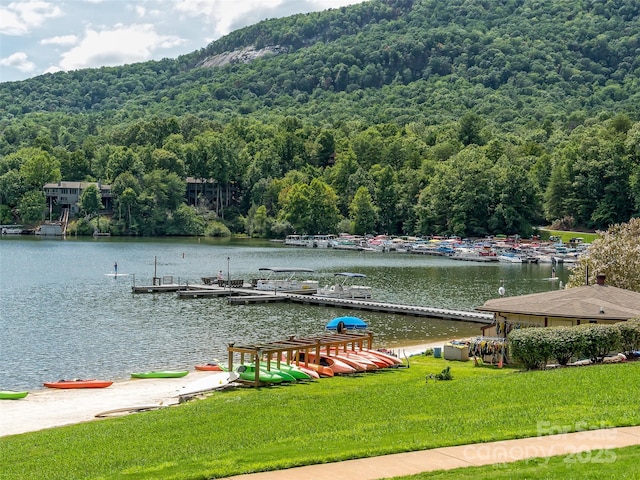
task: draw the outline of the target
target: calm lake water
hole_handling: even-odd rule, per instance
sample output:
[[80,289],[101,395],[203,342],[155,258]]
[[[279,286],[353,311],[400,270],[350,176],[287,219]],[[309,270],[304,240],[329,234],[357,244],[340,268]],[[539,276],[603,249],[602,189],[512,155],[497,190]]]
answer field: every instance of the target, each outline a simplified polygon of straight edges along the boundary
[[[4,236],[0,241],[0,389],[40,388],[42,382],[66,378],[128,378],[131,372],[158,369],[192,369],[193,365],[217,359],[226,361],[226,344],[274,341],[292,335],[301,336],[321,334],[327,321],[337,316],[356,315],[367,321],[374,334],[375,346],[390,348],[480,334],[480,324],[288,304],[228,305],[225,298],[179,298],[173,293],[151,294],[131,294],[131,284],[150,284],[153,276],[172,275],[177,282],[200,283],[201,276],[215,276],[219,270],[229,271],[231,278],[248,280],[257,277],[259,267],[302,267],[314,269],[321,282],[329,283],[333,273],[349,271],[367,274],[366,284],[373,286],[374,300],[457,309],[470,310],[497,296],[501,278],[505,280],[507,296],[547,291],[558,287],[558,282],[550,282],[551,265],[542,265],[464,262],[422,255],[295,248],[268,241],[200,239],[126,239],[108,238],[86,239],[56,239]],[[569,271],[559,264],[556,275],[566,284]],[[118,272],[129,276],[108,277],[104,274],[113,272],[114,261],[118,263]]]

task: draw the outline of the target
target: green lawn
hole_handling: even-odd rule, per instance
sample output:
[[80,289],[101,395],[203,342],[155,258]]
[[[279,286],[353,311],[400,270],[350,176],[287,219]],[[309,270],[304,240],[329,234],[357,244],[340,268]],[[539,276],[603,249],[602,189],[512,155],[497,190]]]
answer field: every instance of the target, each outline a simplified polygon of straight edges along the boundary
[[[511,368],[474,367],[472,362],[450,362],[430,357],[412,357],[411,368],[320,380],[313,383],[255,389],[245,388],[216,393],[204,400],[197,400],[172,408],[9,437],[0,439],[0,478],[22,479],[125,478],[200,479],[413,450],[531,436],[562,427],[630,426],[640,424],[640,412],[635,401],[640,395],[640,362],[531,372],[520,372]],[[427,375],[439,372],[449,364],[454,378],[450,381],[424,381]]]
[[566,231],[546,229],[539,229],[546,234],[542,238],[548,238],[550,236],[560,237],[564,243],[568,244],[572,238],[582,238],[584,243],[590,243],[601,236],[596,233],[583,232],[575,231]]
[[609,478],[619,480],[634,480],[639,478],[638,469],[640,462],[640,445],[626,448],[592,452],[586,452],[578,454],[526,460],[512,463],[435,472],[403,477],[396,477],[397,480],[511,480],[515,478],[522,480],[531,479],[539,480],[543,479],[562,480],[566,479],[585,480],[600,480],[604,478]]

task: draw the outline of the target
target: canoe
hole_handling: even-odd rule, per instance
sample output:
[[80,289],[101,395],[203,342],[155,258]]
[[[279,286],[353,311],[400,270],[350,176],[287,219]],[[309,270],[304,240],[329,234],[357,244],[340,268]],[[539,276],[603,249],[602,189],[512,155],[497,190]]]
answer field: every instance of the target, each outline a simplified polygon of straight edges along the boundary
[[56,382],[47,382],[43,383],[44,386],[49,388],[68,389],[95,388],[105,388],[110,386],[114,382],[110,381],[93,379],[74,379],[70,380],[60,380]]
[[6,399],[11,400],[20,399],[25,397],[28,395],[28,391],[0,391],[0,400]]
[[[236,372],[242,380],[253,382],[255,381],[255,367],[251,365],[241,365],[236,368]],[[261,369],[259,373],[259,381],[265,383],[280,383],[284,380],[282,377],[272,372],[268,372]]]
[[159,378],[178,378],[186,376],[188,373],[187,369],[184,371],[155,371],[132,373],[131,376],[133,378],[140,378],[144,379]]
[[222,366],[216,363],[207,363],[209,364],[195,365],[195,369],[201,371],[215,371],[222,372],[227,370]]

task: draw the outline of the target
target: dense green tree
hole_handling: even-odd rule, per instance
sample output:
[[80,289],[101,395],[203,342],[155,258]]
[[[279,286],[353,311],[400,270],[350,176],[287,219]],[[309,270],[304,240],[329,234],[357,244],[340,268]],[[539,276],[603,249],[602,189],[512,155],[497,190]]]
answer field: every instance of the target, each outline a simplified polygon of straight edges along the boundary
[[0,203],[8,206],[15,207],[24,193],[26,193],[26,187],[21,180],[20,175],[17,170],[9,170],[9,171],[0,176]]
[[52,157],[49,152],[35,147],[20,148],[14,155],[21,160],[20,173],[20,177],[29,188],[36,189],[41,189],[45,183],[52,182],[57,182],[61,180],[60,164],[58,160]]
[[350,216],[353,222],[353,233],[357,235],[362,235],[373,232],[377,222],[377,210],[370,193],[366,187],[360,186],[356,192],[350,206]]
[[172,212],[168,219],[166,230],[166,235],[187,235],[192,236],[203,235],[205,230],[205,221],[196,212],[194,208],[181,203],[173,212]]
[[468,112],[461,117],[460,122],[458,137],[462,144],[466,146],[473,144],[478,145],[484,145],[484,140],[482,136],[482,130],[484,123],[481,117],[474,113]]
[[397,211],[398,199],[398,188],[392,167],[387,165],[380,170],[373,172],[373,176],[375,180],[375,203],[378,208],[378,227],[377,231],[389,234],[394,234],[398,233],[396,223],[399,216]]
[[98,213],[103,208],[101,194],[96,184],[89,184],[83,191],[80,197],[79,201],[79,205],[82,211],[87,215],[93,215]]
[[46,207],[46,203],[43,191],[34,191],[36,190],[25,193],[22,197],[18,205],[18,210],[21,221],[25,224],[30,225],[39,223],[43,220]]

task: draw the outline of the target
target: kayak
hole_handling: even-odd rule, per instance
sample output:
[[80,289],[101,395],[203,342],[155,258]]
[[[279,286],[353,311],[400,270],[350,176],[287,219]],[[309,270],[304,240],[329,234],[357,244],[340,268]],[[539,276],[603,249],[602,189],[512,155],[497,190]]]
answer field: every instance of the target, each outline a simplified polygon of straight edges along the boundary
[[[252,365],[241,365],[236,368],[236,372],[242,380],[253,382],[255,381],[255,367]],[[265,383],[280,383],[284,380],[280,375],[276,375],[274,372],[270,372],[260,369],[259,376],[259,381]]]
[[[305,367],[304,365],[300,364],[288,364],[285,359],[283,359],[281,365],[281,369],[284,364],[285,368],[288,366],[294,368],[303,372],[311,377],[311,379],[318,379],[320,378],[320,374],[315,370],[311,368]],[[331,374],[333,373],[332,371]]]
[[74,379],[70,380],[60,380],[56,382],[47,382],[43,383],[44,386],[50,388],[69,389],[92,388],[105,388],[110,386],[114,382],[110,381],[91,379]]
[[300,369],[294,366],[281,362],[279,368],[274,366],[278,363],[273,361],[271,364],[271,370],[266,371],[273,371],[277,373],[282,372],[294,377],[295,380],[310,380],[312,377],[308,374]]
[[186,376],[190,372],[186,371],[155,371],[132,373],[131,376],[133,378],[140,378],[144,379],[159,378],[178,378]]
[[5,399],[13,400],[18,399],[24,398],[28,395],[28,391],[0,391],[0,400]]
[[[333,356],[328,356],[321,353],[319,358],[316,359],[315,353],[309,352],[308,355],[308,360],[317,364],[328,367],[332,370],[334,374],[343,374],[354,373],[358,370],[352,366]],[[298,356],[301,363],[305,361],[305,353],[299,353]]]
[[366,349],[362,351],[364,351],[377,356],[386,360],[397,366],[403,364],[402,360],[397,357],[394,356],[384,352],[377,350],[370,349]]
[[312,371],[316,373],[321,377],[334,377],[334,371],[327,365],[322,365],[317,363],[311,362],[304,362],[304,353],[301,353],[299,357],[300,358],[299,362],[295,364],[298,368],[300,368],[304,370]]
[[180,389],[178,396],[192,395],[207,392],[226,387],[232,382],[238,379],[238,374],[235,372],[229,372],[213,371],[204,377],[187,384]]
[[348,365],[352,366],[356,371],[363,372],[373,370],[377,370],[378,368],[375,363],[363,357],[343,352],[341,352],[338,354],[333,353],[329,354],[329,353],[325,351],[320,353],[326,355],[330,358],[334,358],[339,360]]
[[227,370],[222,366],[216,363],[207,363],[209,364],[195,365],[195,369],[201,371],[216,371],[220,372],[225,371]]

